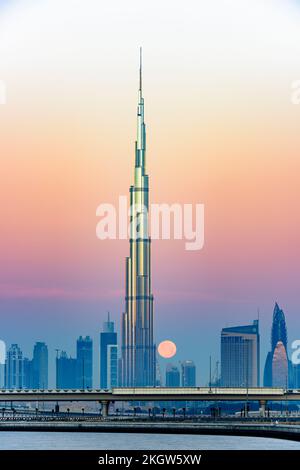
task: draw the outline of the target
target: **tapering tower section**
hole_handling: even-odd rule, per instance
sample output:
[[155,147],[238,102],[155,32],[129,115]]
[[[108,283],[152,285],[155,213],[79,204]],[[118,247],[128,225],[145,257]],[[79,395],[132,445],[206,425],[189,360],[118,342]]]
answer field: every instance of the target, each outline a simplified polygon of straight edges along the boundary
[[126,260],[126,286],[125,311],[122,316],[122,385],[129,387],[155,386],[155,359],[155,348],[153,332],[153,297],[151,287],[151,254],[150,247],[151,243],[148,226],[149,192],[149,179],[146,173],[146,128],[144,120],[144,100],[142,90],[142,50],[140,48],[139,89],[137,115],[137,139],[135,143],[135,154],[134,185],[130,187],[130,205],[131,209],[130,222],[130,253]]

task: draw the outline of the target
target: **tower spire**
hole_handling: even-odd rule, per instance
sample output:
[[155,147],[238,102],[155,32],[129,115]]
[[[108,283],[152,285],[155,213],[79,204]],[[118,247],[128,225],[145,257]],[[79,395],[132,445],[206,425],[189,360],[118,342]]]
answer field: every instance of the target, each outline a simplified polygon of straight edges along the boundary
[[142,96],[142,47],[140,47],[140,56],[139,73],[139,88],[140,96]]

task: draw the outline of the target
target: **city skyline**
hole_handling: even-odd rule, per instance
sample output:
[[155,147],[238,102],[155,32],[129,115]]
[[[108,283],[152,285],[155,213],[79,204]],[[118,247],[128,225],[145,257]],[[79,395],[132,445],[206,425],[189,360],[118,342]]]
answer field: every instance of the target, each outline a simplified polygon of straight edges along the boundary
[[[266,380],[266,369],[268,362],[269,352],[266,359],[260,354],[260,343],[259,320],[254,320],[252,325],[237,325],[221,329],[221,347],[218,355],[212,362],[208,350],[205,358],[210,361],[210,376],[206,376],[201,368],[198,361],[186,355],[181,361],[176,354],[171,358],[164,358],[157,354],[157,362],[160,370],[161,386],[165,386],[169,369],[171,376],[175,368],[178,372],[180,386],[184,386],[183,372],[185,364],[195,370],[193,382],[198,386],[209,386],[210,382],[214,386],[221,386],[254,387],[259,381],[262,386],[272,386],[272,381]],[[99,343],[93,341],[89,335],[84,338],[81,334],[77,339],[77,352],[76,357],[72,357],[64,348],[56,349],[56,360],[49,363],[50,376],[53,375],[55,362],[55,370],[56,384],[62,384],[60,388],[90,388],[94,387],[107,388],[122,385],[118,363],[120,363],[120,357],[118,353],[120,346],[117,340],[117,332],[114,328],[114,322],[108,313],[99,337]],[[277,366],[279,378],[275,380],[275,386],[299,388],[300,378],[300,367],[292,364],[287,355],[287,361],[284,365],[285,348],[287,344],[287,330],[284,313],[276,301],[273,313],[273,322],[270,321],[271,343],[275,345],[273,353],[277,360]],[[37,383],[34,378],[32,365],[36,349],[47,349],[47,380],[48,378],[48,347],[44,342],[36,341],[33,350],[33,358],[29,359],[18,343],[7,344],[7,351],[18,351],[24,361],[24,369],[28,372],[24,383],[25,388],[38,388]],[[88,378],[83,379],[80,366],[82,363],[78,343],[84,346],[87,342],[91,345],[88,350],[91,358],[87,361]],[[228,366],[232,367],[235,363],[236,369],[228,372]],[[50,379],[50,389],[54,386],[55,381]],[[231,345],[231,339],[237,340],[236,344]],[[22,368],[22,382],[25,374]],[[227,379],[224,381],[224,368]],[[273,369],[272,359],[269,366]],[[275,348],[279,345],[278,354]],[[58,359],[60,359],[60,364],[58,369]],[[102,365],[104,360],[105,365],[104,370]],[[45,377],[41,382],[46,383]],[[88,363],[92,361],[92,367]],[[248,380],[244,377],[248,374]]]
[[[62,1],[60,17],[40,0],[37,15],[35,6],[7,7],[1,16],[0,47],[2,78],[7,84],[7,104],[0,107],[1,153],[3,157],[1,213],[7,222],[1,239],[0,309],[3,314],[3,339],[8,344],[18,342],[28,357],[33,338],[47,342],[53,364],[55,348],[63,346],[74,356],[73,337],[91,334],[95,344],[107,309],[111,311],[120,332],[119,312],[123,312],[124,268],[121,261],[128,254],[128,243],[120,241],[101,242],[95,238],[96,208],[102,201],[111,201],[113,195],[125,194],[131,177],[132,143],[135,133],[134,107],[138,44],[143,44],[147,59],[145,66],[145,95],[147,102],[147,121],[152,123],[148,134],[149,172],[155,184],[151,186],[154,202],[204,202],[206,209],[206,240],[203,252],[187,253],[179,240],[153,242],[153,288],[156,300],[156,343],[169,338],[177,344],[177,359],[194,358],[200,378],[208,376],[209,361],[203,353],[209,350],[214,360],[219,357],[219,327],[248,323],[260,308],[261,337],[267,338],[273,304],[276,299],[287,314],[290,334],[289,343],[298,338],[300,330],[298,285],[300,260],[298,204],[299,196],[299,107],[290,104],[290,85],[299,75],[299,8],[290,6],[290,2],[260,11],[259,2],[253,1],[245,10],[220,7],[220,18],[214,17],[215,4],[196,7],[192,16],[188,5],[160,8],[150,5],[137,23],[108,7],[103,11],[74,8],[71,25]],[[155,13],[155,35],[145,19]],[[285,30],[284,42],[279,48],[276,33]],[[215,20],[220,28],[222,42],[215,40]],[[261,356],[265,357],[270,345],[263,340]],[[139,16],[140,8],[130,1],[133,13]],[[82,30],[86,32],[81,39],[72,32]],[[234,39],[242,34],[243,48]]]

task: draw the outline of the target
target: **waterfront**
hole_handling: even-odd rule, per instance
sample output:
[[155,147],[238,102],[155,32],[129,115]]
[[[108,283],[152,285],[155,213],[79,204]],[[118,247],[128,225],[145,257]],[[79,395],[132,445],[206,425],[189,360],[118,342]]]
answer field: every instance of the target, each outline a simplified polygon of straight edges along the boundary
[[279,439],[238,436],[181,435],[156,434],[132,433],[118,433],[114,434],[110,433],[83,433],[79,432],[73,433],[63,432],[40,432],[2,431],[0,434],[0,450],[129,450],[133,449],[136,450],[188,450],[192,449],[207,450],[300,450],[300,442]]

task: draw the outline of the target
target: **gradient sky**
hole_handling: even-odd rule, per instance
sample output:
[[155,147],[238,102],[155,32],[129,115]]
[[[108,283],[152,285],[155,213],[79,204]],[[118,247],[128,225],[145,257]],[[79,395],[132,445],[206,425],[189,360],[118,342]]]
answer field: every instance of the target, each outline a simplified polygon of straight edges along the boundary
[[[144,89],[148,144],[148,164],[152,202],[205,203],[205,248],[199,252],[186,252],[182,241],[153,241],[153,288],[155,299],[155,326],[157,343],[168,338],[177,344],[176,360],[192,359],[197,363],[199,384],[207,384],[209,353],[215,362],[219,357],[220,329],[225,326],[252,322],[260,308],[263,365],[269,342],[273,306],[276,300],[285,311],[290,341],[300,338],[299,293],[300,265],[299,174],[300,106],[291,105],[291,82],[300,78],[300,4],[294,1],[229,0],[193,1],[125,1],[17,0],[0,3],[0,79],[6,82],[8,103],[0,108],[0,215],[0,294],[1,336],[7,343],[18,342],[28,356],[35,340],[48,342],[52,361],[55,348],[63,348],[74,355],[76,336],[90,333],[98,349],[98,333],[108,309],[118,325],[124,304],[124,263],[129,247],[127,241],[100,241],[95,238],[96,208],[101,202],[117,202],[119,195],[127,195],[133,176],[138,74],[138,47],[142,44],[144,53]],[[168,362],[161,360],[162,370]]]

